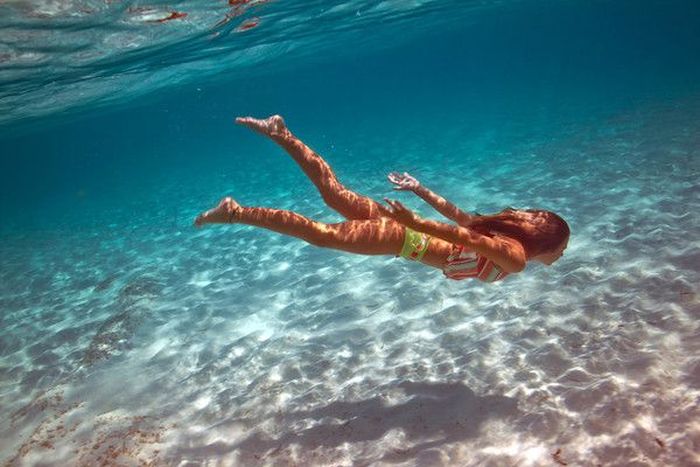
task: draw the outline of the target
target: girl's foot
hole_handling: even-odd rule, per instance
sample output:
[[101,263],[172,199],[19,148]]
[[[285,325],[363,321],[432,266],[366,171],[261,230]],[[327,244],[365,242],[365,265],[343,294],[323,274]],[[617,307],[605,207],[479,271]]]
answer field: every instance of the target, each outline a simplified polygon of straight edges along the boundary
[[237,202],[230,197],[224,197],[216,207],[204,212],[197,217],[194,222],[195,226],[199,226],[211,223],[235,223],[238,217],[239,212],[242,208]]
[[269,137],[279,136],[283,136],[287,134],[288,130],[284,121],[280,115],[274,115],[264,119],[257,119],[250,117],[239,117],[235,119],[236,123],[240,124]]

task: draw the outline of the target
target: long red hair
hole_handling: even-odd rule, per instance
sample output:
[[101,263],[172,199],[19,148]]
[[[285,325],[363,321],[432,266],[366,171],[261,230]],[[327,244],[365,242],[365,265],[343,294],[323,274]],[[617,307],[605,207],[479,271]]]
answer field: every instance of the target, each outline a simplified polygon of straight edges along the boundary
[[558,215],[552,212],[543,210],[518,210],[507,208],[499,213],[492,215],[482,215],[474,217],[467,227],[488,236],[501,235],[511,238],[521,243],[528,258],[555,251],[570,235],[569,225]]

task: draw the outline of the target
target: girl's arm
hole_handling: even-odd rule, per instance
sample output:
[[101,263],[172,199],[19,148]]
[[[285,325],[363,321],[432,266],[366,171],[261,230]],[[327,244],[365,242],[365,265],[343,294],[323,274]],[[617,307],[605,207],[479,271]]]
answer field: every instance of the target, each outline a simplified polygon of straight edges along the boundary
[[399,202],[386,199],[391,208],[394,219],[408,227],[455,244],[463,245],[490,259],[508,273],[516,273],[521,271],[525,268],[526,258],[525,251],[519,242],[501,237],[490,237],[467,228],[421,218]]
[[433,207],[437,211],[447,218],[452,220],[459,225],[468,226],[474,216],[457,208],[454,204],[420,184],[417,179],[405,172],[401,174],[393,172],[388,175],[388,179],[396,185],[394,190],[412,191]]

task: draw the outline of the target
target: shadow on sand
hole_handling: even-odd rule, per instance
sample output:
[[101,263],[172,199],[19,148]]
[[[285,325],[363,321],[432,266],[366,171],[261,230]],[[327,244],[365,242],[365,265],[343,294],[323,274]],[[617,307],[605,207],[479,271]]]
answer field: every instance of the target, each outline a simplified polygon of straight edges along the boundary
[[[402,430],[408,443],[401,449],[393,449],[370,459],[354,459],[354,465],[360,465],[378,461],[399,462],[414,458],[432,448],[478,436],[482,424],[489,419],[508,418],[519,415],[515,399],[499,396],[478,396],[462,383],[438,383],[404,382],[398,385],[409,399],[404,403],[388,406],[378,397],[356,402],[333,402],[325,406],[307,411],[294,411],[276,416],[282,432],[278,438],[271,438],[260,432],[254,433],[239,443],[231,444],[222,443],[190,449],[180,454],[190,458],[225,454],[238,449],[240,456],[239,460],[245,465],[286,456],[282,451],[293,445],[298,445],[304,453],[320,448],[335,448],[344,444],[379,440],[388,432],[395,429]],[[314,426],[298,431],[291,427],[312,420],[318,421]]]

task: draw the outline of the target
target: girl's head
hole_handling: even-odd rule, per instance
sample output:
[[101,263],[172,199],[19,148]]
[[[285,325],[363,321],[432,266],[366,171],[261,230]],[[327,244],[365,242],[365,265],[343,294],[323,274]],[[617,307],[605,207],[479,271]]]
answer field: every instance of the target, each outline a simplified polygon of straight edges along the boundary
[[507,208],[499,213],[492,215],[480,216],[473,218],[468,227],[488,236],[499,235],[508,237],[521,243],[528,259],[539,261],[549,265],[559,258],[567,246],[570,233],[569,225],[559,216],[553,212],[541,210],[518,210]]

